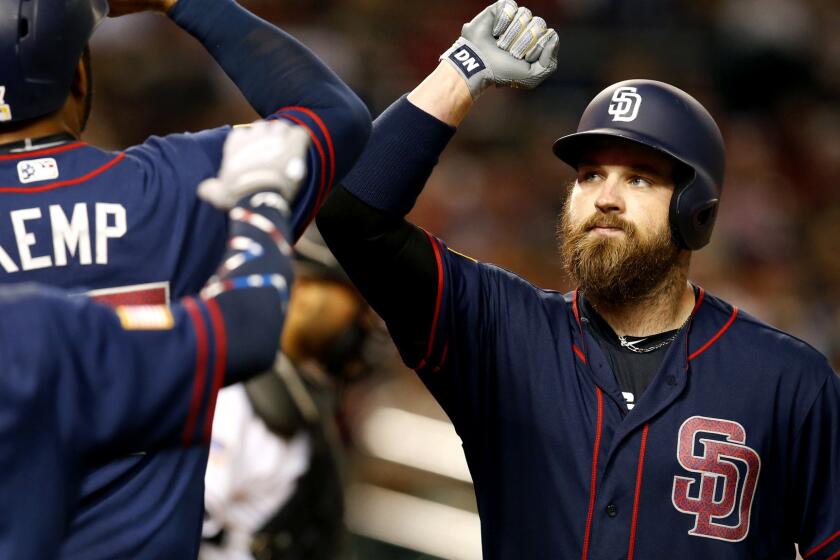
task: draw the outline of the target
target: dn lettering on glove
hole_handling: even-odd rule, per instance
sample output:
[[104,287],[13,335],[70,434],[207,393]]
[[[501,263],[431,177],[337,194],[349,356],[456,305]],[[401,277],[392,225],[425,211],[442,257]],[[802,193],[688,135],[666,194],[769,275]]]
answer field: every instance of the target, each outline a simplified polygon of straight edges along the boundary
[[469,46],[465,45],[461,45],[448,56],[468,79],[486,68],[483,62]]

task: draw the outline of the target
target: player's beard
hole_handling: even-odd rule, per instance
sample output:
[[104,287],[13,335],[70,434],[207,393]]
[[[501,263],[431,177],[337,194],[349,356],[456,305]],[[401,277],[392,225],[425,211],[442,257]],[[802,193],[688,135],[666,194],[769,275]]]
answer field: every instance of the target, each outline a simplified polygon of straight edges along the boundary
[[[571,224],[569,215],[570,203],[568,198],[558,221],[558,241],[566,269],[583,294],[594,302],[615,306],[639,301],[655,295],[661,289],[667,289],[684,275],[680,250],[674,242],[667,222],[649,235],[643,237],[636,226],[614,214],[597,212],[579,224]],[[625,235],[601,236],[590,231],[596,224],[622,229]]]

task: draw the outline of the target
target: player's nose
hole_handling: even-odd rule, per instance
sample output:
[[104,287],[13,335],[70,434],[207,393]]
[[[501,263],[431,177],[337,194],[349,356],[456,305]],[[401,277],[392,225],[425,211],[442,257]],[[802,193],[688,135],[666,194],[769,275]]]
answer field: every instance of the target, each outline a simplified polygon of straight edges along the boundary
[[624,211],[624,200],[621,192],[619,179],[616,174],[610,173],[600,185],[597,197],[595,201],[595,205],[602,213],[619,213]]

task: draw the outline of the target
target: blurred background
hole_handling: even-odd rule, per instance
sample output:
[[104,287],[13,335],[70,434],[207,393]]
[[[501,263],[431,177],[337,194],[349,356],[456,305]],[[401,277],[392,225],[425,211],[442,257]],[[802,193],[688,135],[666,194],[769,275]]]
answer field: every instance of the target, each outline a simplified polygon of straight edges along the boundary
[[[448,148],[411,218],[459,251],[505,267],[548,289],[571,289],[556,250],[555,223],[572,172],[551,154],[553,139],[574,130],[586,103],[607,84],[624,79],[647,78],[667,81],[695,95],[715,115],[727,142],[728,172],[719,217],[711,245],[693,256],[692,280],[761,319],[803,338],[840,364],[840,159],[840,5],[834,0],[531,0],[526,5],[556,28],[562,38],[558,72],[536,91],[490,90],[481,99]],[[480,558],[479,528],[470,479],[456,434],[424,388],[393,354],[374,376],[345,390],[341,416],[347,455],[347,512],[351,557],[381,559]],[[144,141],[149,135],[195,130],[254,120],[256,115],[199,44],[162,16],[138,15],[104,22],[93,39],[94,111],[85,140],[113,150]],[[458,36],[461,25],[485,6],[485,0],[242,0],[245,7],[287,29],[318,53],[367,103],[374,117],[436,66],[438,57]]]

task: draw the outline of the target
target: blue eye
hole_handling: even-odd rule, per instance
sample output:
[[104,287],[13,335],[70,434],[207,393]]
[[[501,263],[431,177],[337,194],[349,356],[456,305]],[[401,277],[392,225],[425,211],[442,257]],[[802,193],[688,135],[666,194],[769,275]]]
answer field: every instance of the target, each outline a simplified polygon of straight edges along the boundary
[[653,186],[653,182],[643,177],[638,176],[634,176],[629,181],[631,185],[639,187],[645,187],[645,188]]

